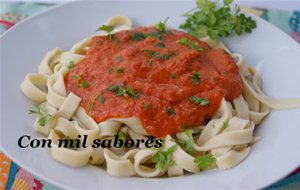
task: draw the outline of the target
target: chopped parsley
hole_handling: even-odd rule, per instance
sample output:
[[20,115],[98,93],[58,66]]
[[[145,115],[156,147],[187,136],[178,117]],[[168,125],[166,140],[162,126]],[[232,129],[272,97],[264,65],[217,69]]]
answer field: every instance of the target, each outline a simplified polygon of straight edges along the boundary
[[162,34],[158,32],[152,32],[150,33],[146,36],[160,40],[162,40]]
[[115,71],[118,73],[124,73],[124,69],[123,68],[119,68]]
[[85,80],[79,75],[72,75],[71,77],[75,79],[77,81],[75,81],[77,86],[78,86],[82,88],[88,88],[89,86],[88,82]]
[[70,71],[74,69],[75,66],[74,61],[70,61],[68,67],[68,68]]
[[175,163],[174,159],[173,158],[173,153],[177,150],[177,146],[179,145],[173,145],[165,151],[161,150],[159,150],[152,156],[152,160],[155,164],[155,167],[160,170],[163,170],[170,166],[174,165]]
[[196,158],[194,161],[200,169],[207,169],[213,166],[214,163],[215,165],[216,160],[214,156],[210,153],[205,155],[204,155]]
[[50,114],[45,111],[47,110],[45,110],[39,105],[34,105],[34,109],[30,109],[29,112],[29,114],[35,114],[39,115],[40,119],[38,121],[39,125],[43,127],[53,119],[53,116]]
[[176,115],[176,111],[172,108],[168,107],[167,109],[166,107],[166,111],[168,115]]
[[79,82],[79,86],[82,88],[88,88],[89,86],[89,85],[86,80],[82,79],[84,80],[82,80]]
[[223,6],[221,7],[217,6],[217,2],[209,0],[197,0],[197,7],[186,13],[183,15],[188,18],[184,23],[180,25],[180,28],[187,30],[188,33],[197,37],[198,38],[208,35],[211,39],[215,39],[219,37],[226,37],[234,33],[240,35],[246,32],[250,34],[255,27],[256,29],[256,21],[242,13],[240,13],[240,9],[241,8],[237,7],[235,13],[232,13],[230,5],[234,0],[223,0]]
[[150,108],[150,103],[148,102],[147,101],[144,105],[145,110],[149,110]]
[[185,151],[186,152],[191,155],[194,156],[195,156],[195,151],[193,147],[194,143],[193,137],[192,135],[193,131],[192,129],[188,129],[184,132],[188,135],[188,139],[186,140],[178,140],[178,142]]
[[114,68],[109,67],[111,68],[108,68],[108,72],[111,73],[112,73],[113,69]]
[[166,47],[164,43],[160,42],[158,42],[155,46],[163,48]]
[[184,46],[187,46],[189,43],[189,39],[188,39],[184,37],[185,38],[182,38],[176,42]]
[[163,22],[161,21],[156,25],[156,29],[161,32],[165,33],[166,31],[166,22],[168,21],[169,17],[167,17]]
[[111,40],[113,37],[112,31],[114,30],[114,26],[110,25],[103,25],[96,30],[97,31],[104,31],[108,33],[109,40]]
[[224,122],[223,126],[223,130],[224,129],[228,128],[229,125],[228,122]]
[[199,42],[192,42],[188,39],[184,37],[185,38],[182,38],[176,42],[178,43],[189,48],[197,51],[201,53],[202,52],[205,50],[204,48],[200,47],[201,46],[197,43]]
[[109,90],[115,94],[117,96],[122,96],[127,97],[129,96],[134,98],[138,98],[140,95],[140,93],[135,91],[134,90],[132,87],[130,87],[126,89],[124,85],[120,85],[120,86],[114,84],[110,86],[109,86],[108,90]]
[[176,78],[176,74],[171,74],[170,77],[171,79],[175,79]]
[[119,131],[118,134],[118,139],[122,140],[123,144],[122,144],[121,148],[125,148],[126,135],[121,131]]
[[146,50],[147,53],[151,56],[155,58],[160,58],[160,55],[156,52],[152,50]]
[[193,73],[190,77],[191,80],[194,85],[198,85],[201,78],[201,74],[198,72],[194,72],[196,73]]
[[172,52],[169,54],[164,54],[160,55],[160,54],[152,50],[146,50],[146,51],[151,57],[160,59],[164,60],[168,60],[170,57],[171,56],[175,56],[177,55],[173,52]]
[[76,142],[77,143],[78,141],[80,145],[80,139],[76,139],[76,138],[73,139],[68,136],[66,136],[64,140],[66,140],[64,142],[66,143],[65,148],[73,150],[77,150],[76,144],[75,147],[73,143]]
[[131,35],[131,39],[135,41],[140,41],[145,39],[146,37],[146,35],[140,32],[137,32]]
[[120,55],[119,55],[115,57],[115,60],[121,62],[123,59],[124,58]]
[[106,100],[106,98],[102,95],[104,94],[100,94],[98,98],[98,101],[102,104],[104,104]]
[[189,98],[191,102],[199,105],[204,106],[209,104],[209,101],[206,99],[200,98],[196,96],[192,96]]

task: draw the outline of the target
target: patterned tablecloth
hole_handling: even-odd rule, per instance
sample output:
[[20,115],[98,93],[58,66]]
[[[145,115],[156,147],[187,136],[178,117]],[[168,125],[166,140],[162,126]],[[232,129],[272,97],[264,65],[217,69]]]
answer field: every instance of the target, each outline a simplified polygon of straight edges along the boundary
[[[16,190],[56,190],[60,189],[51,184],[32,175],[22,168],[17,165],[2,153],[0,153],[0,189],[7,190],[11,189]],[[0,2],[0,35],[18,22],[27,17],[33,15],[46,9],[54,5],[55,4],[33,3],[26,3]],[[244,11],[250,12],[259,16],[275,25],[291,36],[300,43],[300,11],[292,11],[266,10],[245,8]],[[265,189],[267,190],[300,190],[300,167],[287,177],[276,183]]]

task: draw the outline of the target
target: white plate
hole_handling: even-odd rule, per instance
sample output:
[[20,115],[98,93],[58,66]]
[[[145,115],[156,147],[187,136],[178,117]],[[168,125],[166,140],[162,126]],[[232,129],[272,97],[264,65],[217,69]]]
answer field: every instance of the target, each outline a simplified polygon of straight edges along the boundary
[[[91,166],[80,168],[71,168],[58,163],[52,159],[48,149],[22,149],[17,146],[17,141],[20,136],[28,134],[35,138],[39,136],[33,129],[33,118],[27,114],[31,104],[21,92],[19,86],[27,73],[36,72],[39,62],[46,52],[56,47],[67,49],[77,41],[94,33],[96,28],[104,23],[111,15],[124,14],[132,18],[135,26],[151,24],[170,16],[168,24],[175,28],[184,20],[179,15],[193,7],[195,2],[164,2],[160,1],[146,2],[133,1],[129,2],[102,2],[90,1],[72,3],[51,10],[29,19],[13,28],[1,37],[1,142],[2,150],[19,165],[25,168],[30,172],[58,186],[66,188],[89,189],[153,189],[158,190],[167,188],[172,190],[181,189],[256,189],[264,187],[284,177],[295,168],[300,165],[300,110],[273,111],[257,129],[256,133],[262,136],[262,140],[254,146],[248,158],[236,167],[228,170],[214,170],[186,176],[160,179],[149,179],[134,177],[122,178],[112,177],[107,174],[105,170]],[[263,79],[264,84],[263,89],[270,96],[280,98],[300,97],[300,49],[298,44],[278,29],[256,17],[258,28],[251,34],[240,37],[228,38],[224,41],[232,51],[242,53],[250,64],[257,67]]]

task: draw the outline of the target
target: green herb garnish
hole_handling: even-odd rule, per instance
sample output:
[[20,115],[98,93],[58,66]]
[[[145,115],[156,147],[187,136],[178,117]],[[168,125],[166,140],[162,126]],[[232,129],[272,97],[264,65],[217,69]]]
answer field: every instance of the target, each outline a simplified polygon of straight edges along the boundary
[[223,126],[223,130],[224,129],[228,128],[229,125],[228,122],[224,122]]
[[68,136],[66,136],[64,140],[66,140],[64,142],[66,143],[65,148],[73,150],[77,150],[78,149],[76,146],[75,147],[73,143],[79,141],[79,145],[80,144],[80,140],[75,138],[76,139],[73,139]]
[[137,32],[131,35],[131,39],[135,41],[140,41],[145,39],[146,37],[146,35],[140,32]]
[[45,110],[39,105],[34,105],[34,108],[36,109],[33,109],[29,110],[29,114],[35,114],[39,115],[40,119],[38,121],[39,125],[43,127],[52,120],[53,116],[50,114],[45,111],[47,110]]
[[188,46],[189,42],[189,39],[185,38],[182,38],[176,42],[184,46]]
[[124,69],[123,68],[119,68],[115,71],[118,73],[124,73]]
[[160,40],[162,40],[162,34],[158,32],[152,32],[150,33],[146,36]]
[[106,100],[104,96],[102,95],[104,94],[100,94],[98,98],[98,101],[102,104],[104,104]]
[[170,77],[171,79],[175,79],[176,78],[176,74],[171,74]]
[[165,33],[166,31],[166,22],[168,21],[169,17],[167,17],[162,23],[161,21],[156,25],[156,29],[161,32]]
[[194,85],[198,85],[201,78],[201,74],[197,72],[196,72],[194,73],[190,76],[190,78],[191,80]]
[[211,39],[215,39],[218,37],[226,37],[233,33],[240,35],[246,32],[250,34],[255,27],[256,29],[256,21],[242,13],[240,13],[240,9],[237,5],[236,11],[233,15],[231,11],[230,5],[234,0],[223,0],[223,6],[219,8],[215,5],[218,3],[210,0],[197,0],[196,3],[197,7],[186,13],[183,16],[187,17],[186,21],[179,27],[188,31],[188,33],[197,37],[198,38],[208,35]]
[[166,107],[166,112],[170,115],[176,115],[176,111],[172,108],[168,107],[167,109]]
[[123,142],[122,146],[120,147],[122,148],[126,148],[125,145],[126,139],[126,135],[121,131],[119,131],[118,134],[118,139],[122,140]]
[[70,61],[68,67],[68,68],[70,71],[74,69],[75,66],[74,61]]
[[112,31],[114,30],[114,26],[110,25],[103,25],[96,30],[97,31],[104,31],[108,33],[109,40],[111,40],[113,37]]
[[195,151],[193,147],[194,143],[193,137],[192,135],[193,131],[192,129],[188,129],[184,132],[188,135],[188,139],[186,140],[178,140],[178,142],[185,151],[189,154],[193,156],[195,155]]
[[158,42],[155,46],[163,48],[165,47],[165,44],[161,42]]
[[140,94],[138,93],[140,92],[133,91],[135,90],[131,87],[130,87],[126,89],[124,85],[120,85],[120,86],[114,84],[112,85],[107,89],[109,90],[115,94],[117,96],[122,96],[127,97],[129,96],[134,98],[138,98]]
[[174,159],[173,158],[173,153],[177,150],[177,146],[179,145],[173,145],[165,151],[159,150],[152,156],[152,160],[155,164],[155,167],[160,170],[163,170],[170,166],[174,165],[175,163]]
[[115,60],[121,62],[123,59],[124,58],[120,55],[118,56],[117,57],[116,55]]
[[75,79],[77,81],[75,81],[77,86],[78,86],[82,88],[88,88],[89,86],[88,82],[85,80],[79,75],[72,75],[71,77]]
[[150,103],[148,102],[147,101],[144,105],[145,110],[149,110],[150,108]]
[[204,155],[196,158],[194,161],[200,169],[205,169],[210,168],[214,163],[215,165],[216,160],[214,156],[210,153],[205,155]]
[[200,98],[196,96],[192,96],[189,98],[191,102],[199,105],[204,106],[209,104],[209,101],[206,99]]
[[176,42],[191,49],[195,50],[199,52],[203,52],[204,50],[204,48],[200,47],[201,46],[197,43],[199,42],[191,42],[189,39],[185,38],[182,38]]
[[89,86],[89,85],[86,80],[82,79],[84,80],[82,80],[79,82],[79,86],[82,88],[88,88]]

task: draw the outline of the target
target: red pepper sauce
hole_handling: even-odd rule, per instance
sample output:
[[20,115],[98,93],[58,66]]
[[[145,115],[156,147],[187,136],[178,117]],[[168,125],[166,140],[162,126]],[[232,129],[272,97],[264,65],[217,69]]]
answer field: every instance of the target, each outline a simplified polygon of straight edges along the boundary
[[[67,93],[72,92],[82,98],[81,106],[85,108],[88,114],[98,122],[104,121],[111,118],[139,117],[145,130],[150,134],[156,137],[161,137],[178,132],[184,129],[201,125],[211,118],[214,113],[219,107],[223,96],[228,100],[232,100],[241,94],[243,85],[238,69],[232,57],[222,49],[213,50],[205,43],[192,36],[180,31],[172,30],[162,33],[151,27],[140,27],[133,30],[122,31],[113,35],[111,39],[107,36],[96,36],[92,38],[91,46],[85,58],[77,64],[65,77]],[[190,100],[191,95],[210,101],[207,105],[200,105]],[[123,90],[118,95],[111,85],[124,86]],[[183,45],[178,42],[182,38],[189,42]]]

